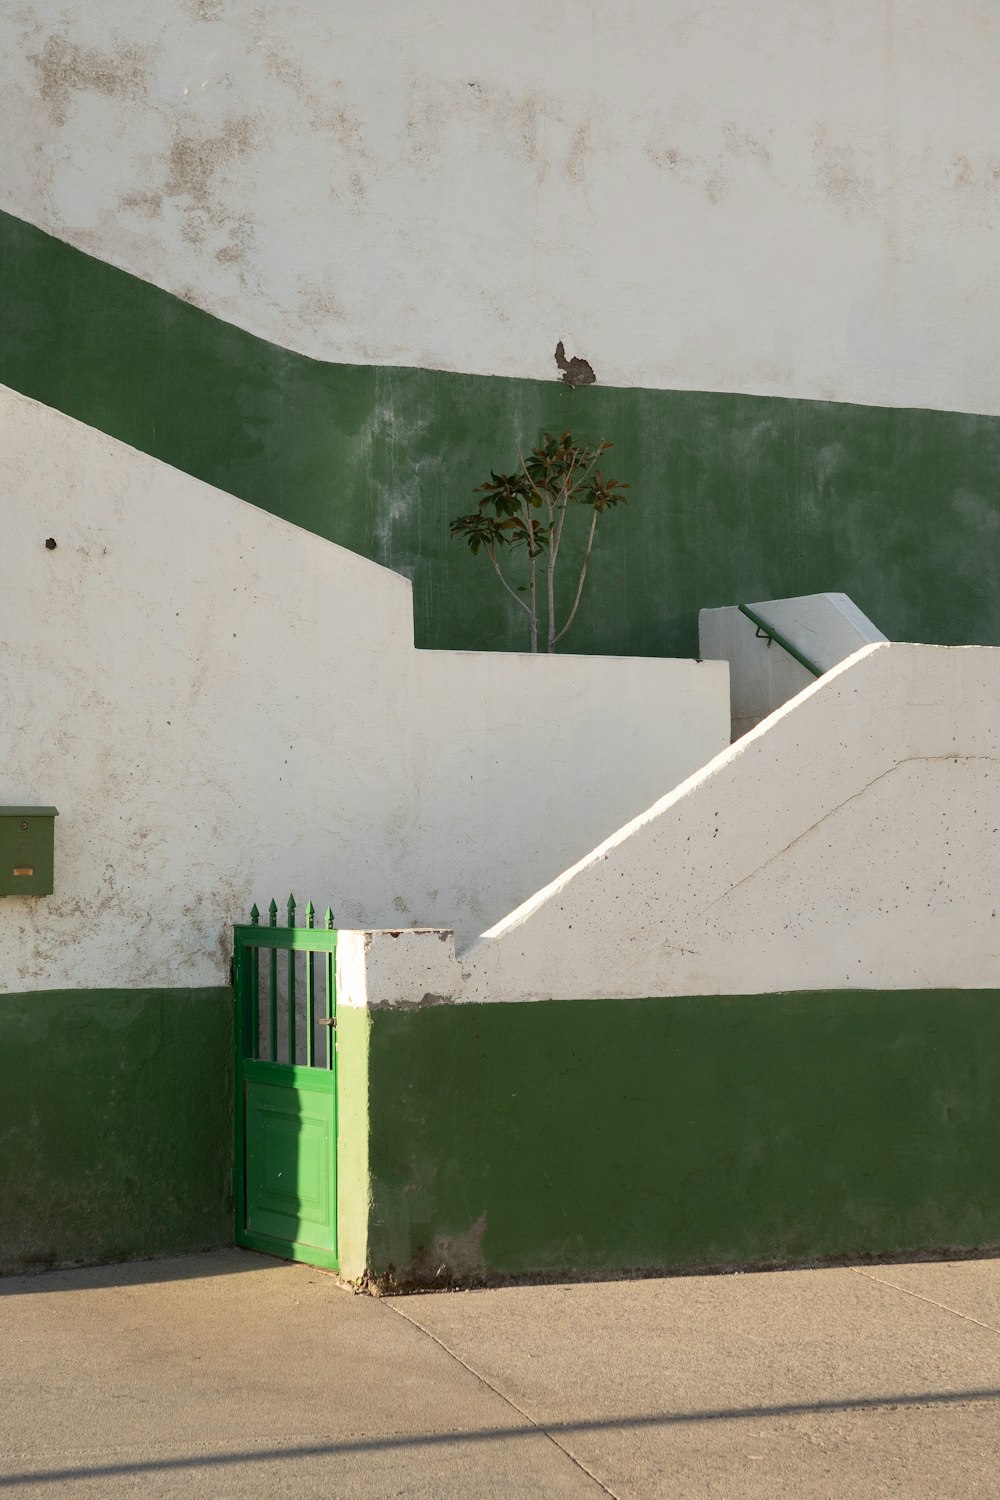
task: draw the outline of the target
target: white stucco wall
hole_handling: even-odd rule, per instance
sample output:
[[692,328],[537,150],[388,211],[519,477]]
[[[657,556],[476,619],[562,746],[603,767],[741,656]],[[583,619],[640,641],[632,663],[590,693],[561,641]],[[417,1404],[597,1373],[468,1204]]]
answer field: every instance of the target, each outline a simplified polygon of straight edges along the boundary
[[783,0],[697,7],[686,0],[616,0],[603,4],[414,0],[402,5],[303,0],[295,6],[250,7],[231,0],[26,1],[0,9],[0,205],[71,242],[276,341],[326,358],[552,378],[555,340],[591,360],[602,383],[766,392],[886,404],[1000,412],[994,239],[1000,218],[1000,163],[994,121],[1000,14],[991,0],[945,6],[925,0],[790,6]]
[[[757,634],[757,626],[735,606],[699,611],[699,652],[704,659],[728,661],[730,668],[732,739],[738,738],[774,710],[811,684],[815,676],[777,643]],[[824,672],[864,646],[887,638],[844,593],[824,593],[748,604],[756,614]]]
[[232,920],[244,920],[251,899],[332,900],[342,919],[377,910],[390,922],[394,861],[405,851],[409,828],[408,663],[412,642],[409,584],[392,574],[9,391],[0,392],[0,513],[3,519],[0,602],[0,802],[57,806],[55,894],[47,898],[0,898],[0,987],[13,991],[70,986],[225,983]]
[[376,934],[368,989],[355,978],[349,992],[355,1003],[433,1003],[442,992],[455,1002],[745,993],[844,988],[993,987],[1000,985],[997,829],[1000,824],[1000,648],[871,645],[833,670],[484,936],[445,970],[447,939],[418,970],[432,999],[406,989],[405,952]]
[[418,923],[454,926],[461,947],[580,858],[660,795],[705,764],[729,742],[728,666],[721,662],[502,653],[416,652],[415,657],[415,779],[419,790],[415,814],[419,826],[436,830],[423,878],[441,893],[414,915]]
[[[0,389],[0,805],[56,805],[56,892],[48,898],[0,897],[0,989],[213,984],[227,981],[231,923],[272,896],[331,905],[343,926],[444,923],[469,939],[571,861],[725,744],[729,686],[725,664],[560,657],[544,662],[414,651],[410,584],[400,577],[8,390]],[[530,817],[516,804],[534,786]]]

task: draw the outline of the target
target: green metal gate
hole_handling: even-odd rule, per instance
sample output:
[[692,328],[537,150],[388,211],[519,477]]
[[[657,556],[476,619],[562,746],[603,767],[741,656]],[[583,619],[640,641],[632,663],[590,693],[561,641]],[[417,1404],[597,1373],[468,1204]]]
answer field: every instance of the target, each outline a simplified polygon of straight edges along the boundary
[[249,924],[234,927],[235,1061],[234,1079],[236,1244],[287,1258],[337,1270],[336,951],[332,911],[326,912],[324,929],[315,929],[312,902],[305,908],[305,927],[295,927],[295,899],[289,896],[287,927],[278,928],[276,902],[269,904],[269,925],[261,926],[256,905]]

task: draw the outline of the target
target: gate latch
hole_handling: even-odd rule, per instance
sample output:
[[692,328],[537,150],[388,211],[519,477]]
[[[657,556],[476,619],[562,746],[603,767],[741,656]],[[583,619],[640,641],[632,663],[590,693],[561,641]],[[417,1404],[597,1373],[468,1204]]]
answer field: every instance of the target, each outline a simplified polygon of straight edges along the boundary
[[319,1019],[317,1023],[320,1026],[336,1028],[337,1024],[336,1017]]

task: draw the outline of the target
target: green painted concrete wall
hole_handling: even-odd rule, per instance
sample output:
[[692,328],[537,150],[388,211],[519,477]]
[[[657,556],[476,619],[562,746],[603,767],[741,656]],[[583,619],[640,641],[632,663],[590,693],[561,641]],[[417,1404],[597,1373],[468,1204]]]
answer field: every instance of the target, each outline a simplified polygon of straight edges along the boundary
[[697,608],[821,590],[846,590],[892,639],[1000,644],[1000,591],[995,586],[1000,540],[1000,418],[732,395],[605,388],[572,391],[557,383],[468,376],[408,368],[328,365],[275,347],[9,217],[0,215],[0,381],[226,490],[413,577],[418,645],[523,649],[527,641],[516,608],[448,532],[447,520],[469,506],[471,488],[546,430],[566,428],[616,443],[608,467],[634,485],[630,510],[610,515],[601,529],[584,607],[564,645],[575,652],[696,655]]
[[51,991],[0,997],[0,1270],[33,1269],[66,1262],[98,1262],[232,1244],[232,1001],[229,989],[210,989]]
[[445,1276],[728,1265],[981,1247],[1000,1243],[1000,991],[847,992],[758,996],[446,1006],[404,1012],[376,1011],[371,1016],[369,1097],[370,1209],[368,1264],[376,1279],[432,1282]]

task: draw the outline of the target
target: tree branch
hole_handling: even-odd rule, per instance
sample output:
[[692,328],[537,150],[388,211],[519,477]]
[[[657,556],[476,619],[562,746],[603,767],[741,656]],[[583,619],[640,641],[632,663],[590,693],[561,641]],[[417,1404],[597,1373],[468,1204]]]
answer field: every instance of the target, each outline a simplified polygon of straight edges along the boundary
[[599,513],[595,506],[593,514],[587,545],[573,607],[565,624],[554,640],[550,649],[558,642],[570,627],[577,612],[583,589],[593,545]]
[[527,603],[519,596],[517,592],[509,583],[504,576],[496,559],[494,551],[489,545],[485,544],[483,548],[501,583],[517,604],[531,617],[531,611]]
[[529,617],[531,628],[531,653],[537,652],[538,615],[537,608],[537,555],[534,545],[531,511],[526,497],[522,499],[523,509],[523,518],[527,533],[527,542],[529,562],[529,579],[530,601]]

